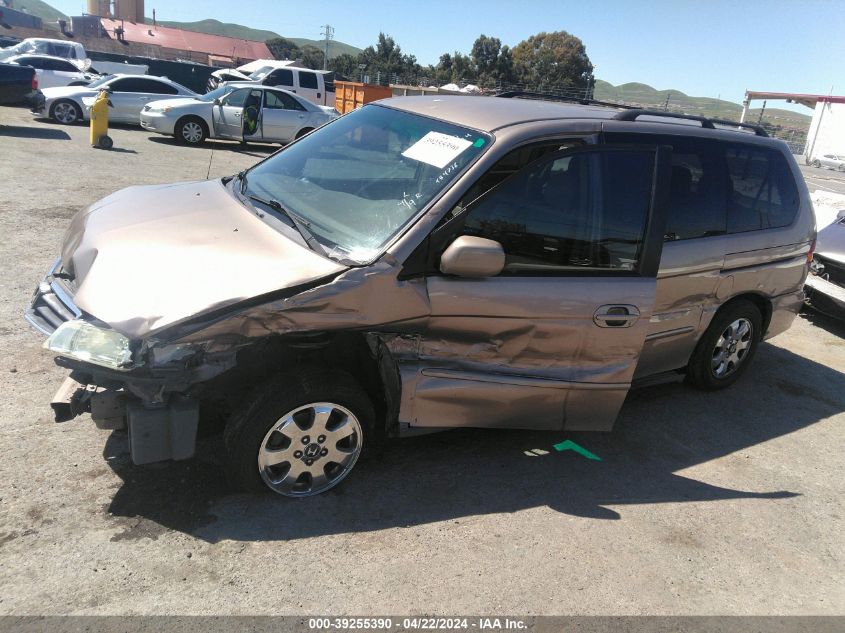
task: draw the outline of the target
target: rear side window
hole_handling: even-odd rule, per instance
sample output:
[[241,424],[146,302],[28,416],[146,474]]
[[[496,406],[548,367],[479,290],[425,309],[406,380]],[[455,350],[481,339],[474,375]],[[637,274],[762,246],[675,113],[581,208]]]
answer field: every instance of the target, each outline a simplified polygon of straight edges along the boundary
[[316,74],[308,72],[298,71],[299,79],[299,84],[301,88],[318,89],[318,83]]
[[300,111],[304,111],[305,109],[296,99],[285,93],[267,90],[265,93],[265,107],[272,109],[279,109]]
[[293,74],[291,70],[287,69],[278,69],[274,71],[265,79],[264,84],[272,86],[293,86]]
[[23,58],[19,58],[16,62],[18,65],[23,65],[30,66],[37,69],[45,69],[45,60],[35,57],[27,57]]
[[729,233],[735,233],[788,226],[793,222],[799,206],[798,193],[791,171],[781,152],[749,146],[733,145],[726,148],[725,155],[730,181],[731,190],[728,200],[727,228]]
[[724,167],[720,154],[720,146],[715,143],[694,139],[683,141],[673,141],[672,163],[669,206],[665,239],[670,240],[691,239],[725,234],[726,230],[726,193]]
[[634,150],[601,149],[554,156],[528,166],[468,208],[463,233],[500,241],[506,253],[505,274],[565,274],[582,270],[603,270],[636,271],[650,206],[654,165],[653,152]]

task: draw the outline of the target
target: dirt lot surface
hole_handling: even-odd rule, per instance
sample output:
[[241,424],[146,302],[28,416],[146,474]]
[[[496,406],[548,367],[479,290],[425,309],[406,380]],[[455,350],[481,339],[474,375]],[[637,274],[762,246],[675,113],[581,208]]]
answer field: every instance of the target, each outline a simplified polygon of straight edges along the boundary
[[[843,544],[845,405],[845,326],[819,316],[802,315],[789,332],[763,344],[750,372],[733,388],[717,394],[699,393],[677,383],[632,393],[612,434],[459,431],[394,441],[381,462],[360,464],[344,484],[322,497],[299,501],[235,493],[221,478],[216,440],[203,440],[196,458],[187,462],[140,467],[130,465],[125,437],[96,429],[88,417],[54,425],[48,403],[65,374],[40,347],[44,338],[21,319],[34,287],[57,255],[62,233],[74,212],[122,186],[206,178],[212,150],[185,148],[135,129],[113,129],[116,150],[109,153],[87,147],[87,129],[34,122],[23,109],[0,108],[0,271],[0,456],[0,614],[381,614],[428,613],[605,614],[842,614],[845,610],[845,548]],[[211,177],[235,173],[273,149],[217,143],[210,169]],[[553,451],[552,445],[569,437],[601,457],[601,462]]]

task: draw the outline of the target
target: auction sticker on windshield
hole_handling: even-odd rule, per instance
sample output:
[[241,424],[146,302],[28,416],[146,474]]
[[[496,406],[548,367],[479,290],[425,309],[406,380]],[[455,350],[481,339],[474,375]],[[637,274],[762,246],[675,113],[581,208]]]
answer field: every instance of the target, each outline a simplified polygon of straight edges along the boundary
[[431,131],[402,153],[402,156],[432,165],[441,169],[456,158],[472,144],[469,140],[437,132]]

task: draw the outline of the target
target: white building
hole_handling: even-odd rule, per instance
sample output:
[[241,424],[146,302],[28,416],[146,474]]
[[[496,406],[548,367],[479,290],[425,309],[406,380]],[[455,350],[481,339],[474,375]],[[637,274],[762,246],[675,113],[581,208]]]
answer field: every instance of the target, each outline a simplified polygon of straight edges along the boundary
[[838,97],[831,96],[818,98],[809,130],[804,154],[805,160],[808,164],[818,157],[831,154],[840,156],[845,155],[845,97]]

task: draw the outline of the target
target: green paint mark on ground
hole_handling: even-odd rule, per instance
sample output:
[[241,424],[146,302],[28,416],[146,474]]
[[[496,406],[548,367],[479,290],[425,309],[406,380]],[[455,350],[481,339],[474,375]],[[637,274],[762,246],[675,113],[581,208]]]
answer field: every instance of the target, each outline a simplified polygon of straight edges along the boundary
[[474,147],[479,148],[483,147],[485,145],[486,141],[484,138],[480,138],[475,141],[474,146]]
[[588,459],[596,461],[602,461],[601,458],[570,440],[566,440],[553,446],[555,449],[560,452],[571,450],[579,454]]

